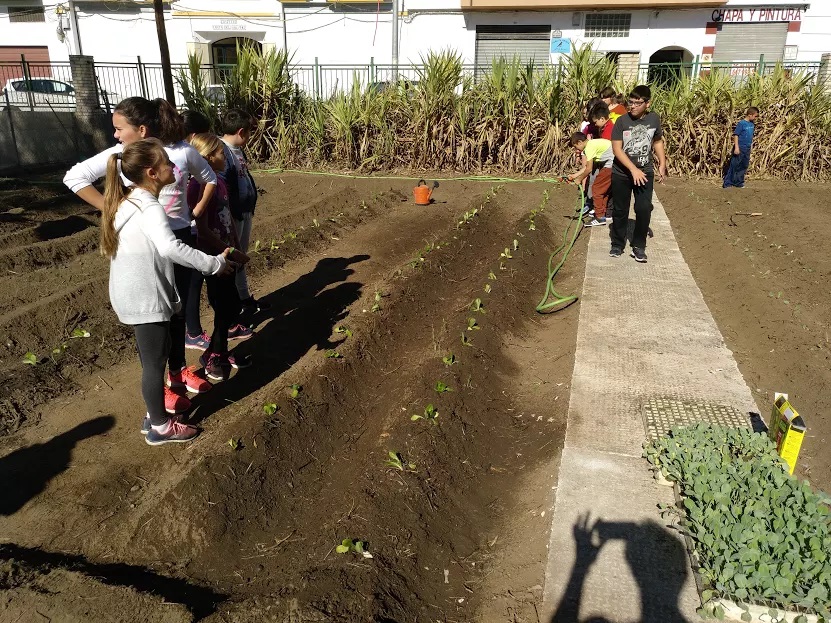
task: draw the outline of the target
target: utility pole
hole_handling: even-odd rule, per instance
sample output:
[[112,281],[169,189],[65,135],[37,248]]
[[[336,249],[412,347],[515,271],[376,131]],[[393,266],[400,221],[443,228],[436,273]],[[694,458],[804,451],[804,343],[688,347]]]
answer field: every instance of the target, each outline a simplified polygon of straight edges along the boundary
[[398,78],[399,46],[398,36],[399,34],[399,4],[398,0],[392,0],[392,53],[393,75],[394,80],[397,82]]
[[163,0],[154,0],[154,5],[155,19],[159,44],[163,78],[166,98],[174,107],[176,106],[174,87],[170,57],[165,25],[164,21]]
[[82,50],[75,4],[73,0],[68,0],[68,9],[73,45],[73,51],[75,55],[82,55]]
[[287,25],[286,18],[285,3],[281,1],[281,16],[283,32],[283,39],[284,49],[286,53],[286,57],[288,58],[287,35]]

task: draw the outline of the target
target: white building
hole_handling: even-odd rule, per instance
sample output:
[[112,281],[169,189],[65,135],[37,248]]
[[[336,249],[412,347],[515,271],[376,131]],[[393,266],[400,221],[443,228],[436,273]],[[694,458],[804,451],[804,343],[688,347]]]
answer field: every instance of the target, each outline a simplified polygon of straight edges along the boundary
[[[800,2],[781,0],[657,0],[650,2],[614,0],[397,0],[399,15],[398,57],[401,64],[418,61],[429,49],[455,48],[469,64],[487,65],[493,56],[518,54],[542,62],[554,62],[574,44],[589,42],[621,63],[690,62],[780,61],[819,62],[823,53],[831,52],[831,0]],[[283,0],[177,0],[165,5],[165,19],[172,63],[185,63],[189,52],[198,52],[206,62],[233,64],[237,41],[251,41],[265,49],[288,47],[296,64],[389,64],[393,62],[392,1],[382,0]],[[66,62],[70,54],[81,53],[95,57],[96,63],[159,63],[159,56],[152,3],[148,0],[76,0],[78,51],[68,13],[70,1],[0,0],[0,61],[18,63],[22,54],[30,61]]]

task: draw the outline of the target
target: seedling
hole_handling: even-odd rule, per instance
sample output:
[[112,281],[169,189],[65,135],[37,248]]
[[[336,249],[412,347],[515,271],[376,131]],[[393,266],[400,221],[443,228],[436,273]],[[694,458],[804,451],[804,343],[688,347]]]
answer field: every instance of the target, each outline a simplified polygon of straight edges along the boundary
[[371,312],[376,312],[380,310],[381,309],[380,304],[382,297],[381,293],[378,291],[375,292],[375,296],[374,298],[375,302],[371,309]]
[[499,270],[502,271],[507,270],[507,268],[504,263],[505,262],[500,262],[499,266]]
[[484,288],[484,292],[487,294],[489,294],[490,293],[492,288],[491,288],[490,284],[485,284]]
[[341,325],[339,325],[335,330],[336,333],[345,335],[347,339],[348,338],[352,337],[353,334],[351,330],[345,326]]
[[464,346],[472,346],[472,342],[471,341],[468,337],[466,333],[463,332],[461,335],[461,341]]
[[278,405],[275,403],[268,403],[264,405],[263,406],[263,410],[265,414],[270,416],[274,414],[278,409]]
[[388,467],[394,468],[400,471],[414,471],[417,466],[413,463],[404,462],[399,452],[389,451],[388,453],[389,459],[384,464]]
[[437,381],[434,387],[435,391],[440,394],[454,391],[447,385],[441,381]]
[[453,353],[449,353],[449,354],[443,357],[442,360],[445,365],[450,366],[455,364],[456,362],[456,358],[454,354]]
[[260,254],[261,242],[260,240],[256,240],[254,246],[254,252]]
[[429,404],[425,407],[423,415],[414,414],[410,417],[411,421],[425,420],[430,421],[435,425],[437,424],[437,419],[439,415],[439,411],[431,404]]
[[270,245],[270,251],[273,252],[279,250],[279,245],[277,244],[275,239],[272,239]]
[[36,366],[38,362],[38,358],[35,354],[31,352],[27,352],[23,357],[22,362],[28,365]]
[[367,551],[368,547],[368,543],[364,541],[349,539],[348,538],[342,540],[340,544],[336,546],[335,551],[339,554],[345,554],[350,552],[350,551],[369,559],[373,558],[372,554]]
[[230,438],[227,443],[230,447],[235,451],[242,449],[243,445],[242,439],[240,438],[234,439],[236,438]]
[[479,330],[480,328],[476,320],[477,319],[470,317],[472,318],[468,318],[467,325],[467,329],[468,331]]
[[91,336],[90,332],[84,329],[80,328],[75,328],[72,332],[70,336],[72,338],[88,338]]
[[513,249],[514,251],[518,250],[518,241],[519,240],[515,239],[513,241]]
[[511,255],[510,250],[509,248],[505,248],[503,252],[500,255],[501,258],[510,259],[514,256]]
[[313,227],[315,228],[319,228],[320,225],[317,219],[313,219]]
[[327,350],[325,354],[326,358],[339,359],[343,358],[343,355],[341,354],[336,350],[330,349],[331,350]]
[[470,308],[471,311],[476,312],[485,313],[481,298],[476,298],[471,305]]
[[488,279],[491,280],[497,280],[496,274],[492,271],[491,271],[488,276]]
[[291,398],[296,399],[299,395],[299,394],[302,390],[302,386],[298,384],[292,384],[289,388],[289,393]]
[[287,237],[291,240],[295,240],[297,237],[297,233],[295,232],[289,232],[287,235]]

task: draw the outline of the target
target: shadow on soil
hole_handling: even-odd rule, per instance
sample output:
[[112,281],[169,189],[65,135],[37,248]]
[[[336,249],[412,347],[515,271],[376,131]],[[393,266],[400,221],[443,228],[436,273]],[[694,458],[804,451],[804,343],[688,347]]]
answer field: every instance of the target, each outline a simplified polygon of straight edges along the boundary
[[197,622],[214,612],[219,604],[225,600],[227,596],[209,589],[191,584],[185,580],[163,576],[145,568],[121,563],[103,564],[90,562],[82,556],[56,552],[48,552],[35,548],[22,547],[14,544],[0,545],[0,561],[8,560],[45,571],[59,568],[89,576],[108,585],[127,587],[163,598],[165,602],[182,604],[189,609]]
[[75,445],[81,440],[104,433],[112,428],[115,421],[112,416],[102,416],[80,424],[72,429],[55,437],[46,443],[37,444],[16,450],[4,457],[0,458],[0,483],[15,483],[10,486],[4,486],[4,492],[0,499],[0,516],[10,516],[16,512],[31,499],[43,491],[51,479],[65,470],[69,465]]
[[343,283],[355,272],[349,266],[369,259],[370,255],[358,255],[350,257],[328,258],[320,260],[312,271],[261,299],[272,305],[270,310],[257,316],[257,325],[272,319],[233,352],[251,355],[254,365],[239,372],[227,381],[218,385],[201,400],[190,419],[190,423],[198,423],[233,402],[238,401],[265,386],[291,367],[314,345],[319,350],[334,349],[338,343],[329,341],[335,325],[346,316],[348,307],[361,297],[363,283]]
[[598,519],[593,525],[586,516],[572,527],[577,551],[575,563],[565,592],[550,623],[610,623],[604,616],[592,616],[582,621],[579,617],[584,583],[603,546],[610,541],[620,540],[625,543],[626,560],[640,593],[641,609],[640,623],[689,623],[678,608],[679,597],[688,572],[686,553],[682,544],[660,524],[649,520],[641,523],[625,522],[609,522]]

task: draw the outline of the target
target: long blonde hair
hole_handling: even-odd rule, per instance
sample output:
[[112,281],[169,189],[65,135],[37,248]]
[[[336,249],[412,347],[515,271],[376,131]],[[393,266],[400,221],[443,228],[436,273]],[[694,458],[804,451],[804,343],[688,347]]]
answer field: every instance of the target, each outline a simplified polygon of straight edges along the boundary
[[224,144],[215,134],[209,133],[200,133],[194,135],[190,140],[191,145],[196,149],[198,153],[206,159],[214,154],[223,148]]
[[104,206],[102,213],[100,244],[100,253],[111,260],[115,257],[118,249],[118,234],[115,229],[114,220],[119,207],[133,188],[123,185],[120,172],[130,181],[139,186],[144,183],[146,170],[162,164],[167,158],[162,142],[155,138],[146,138],[124,146],[122,153],[113,154],[108,158],[104,195]]

